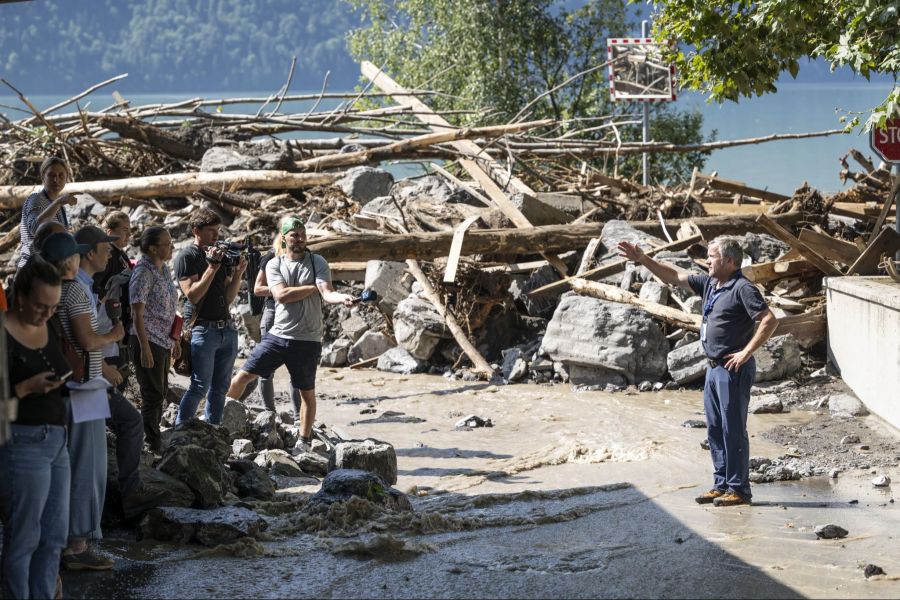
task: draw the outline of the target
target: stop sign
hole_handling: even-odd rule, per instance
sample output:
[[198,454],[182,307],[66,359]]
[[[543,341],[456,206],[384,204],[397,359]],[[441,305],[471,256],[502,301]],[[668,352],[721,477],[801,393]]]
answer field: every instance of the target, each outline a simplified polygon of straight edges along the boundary
[[881,157],[886,162],[900,163],[900,118],[895,118],[887,120],[885,129],[881,129],[873,128],[870,132],[870,144],[873,151]]

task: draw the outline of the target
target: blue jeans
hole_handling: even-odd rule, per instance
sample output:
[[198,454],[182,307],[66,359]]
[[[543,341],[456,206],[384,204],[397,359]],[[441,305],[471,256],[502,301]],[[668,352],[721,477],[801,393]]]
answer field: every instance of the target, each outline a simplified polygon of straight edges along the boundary
[[732,491],[747,499],[751,498],[749,475],[749,438],[746,427],[751,388],[755,377],[755,361],[752,357],[735,372],[728,370],[723,366],[707,368],[704,390],[704,406],[706,417],[709,443],[714,469],[714,488],[721,491]]
[[106,492],[107,464],[106,419],[97,419],[79,423],[70,422],[69,431],[69,452],[71,463],[71,486],[69,506],[69,537],[75,539],[102,539],[101,521]]
[[0,447],[0,515],[4,524],[2,559],[0,559],[0,596],[7,598],[53,598],[61,551],[66,546],[68,529],[70,470],[65,428],[60,426],[28,426],[12,424],[12,440]]
[[191,331],[191,354],[192,374],[190,384],[180,402],[176,425],[194,417],[201,400],[207,396],[205,413],[207,422],[218,425],[222,419],[226,394],[230,385],[234,363],[237,355],[237,331],[231,323],[221,329],[207,324],[195,325]]

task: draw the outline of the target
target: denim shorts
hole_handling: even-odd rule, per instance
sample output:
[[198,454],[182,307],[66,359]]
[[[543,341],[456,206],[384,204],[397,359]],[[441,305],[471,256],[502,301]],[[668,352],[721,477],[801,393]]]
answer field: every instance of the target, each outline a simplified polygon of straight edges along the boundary
[[286,365],[290,375],[292,388],[303,390],[315,389],[315,376],[321,353],[322,346],[320,342],[286,339],[267,333],[253,351],[251,355],[242,367],[244,371],[267,379],[272,377],[274,371],[282,365]]

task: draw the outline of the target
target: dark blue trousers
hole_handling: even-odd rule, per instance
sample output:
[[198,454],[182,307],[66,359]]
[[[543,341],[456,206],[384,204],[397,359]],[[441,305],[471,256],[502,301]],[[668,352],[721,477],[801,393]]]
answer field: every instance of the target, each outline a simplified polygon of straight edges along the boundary
[[724,366],[707,367],[704,391],[704,406],[706,417],[709,443],[714,469],[714,488],[721,491],[732,491],[748,499],[752,497],[749,479],[749,438],[746,426],[751,387],[755,378],[755,360],[751,357],[737,372],[728,370]]

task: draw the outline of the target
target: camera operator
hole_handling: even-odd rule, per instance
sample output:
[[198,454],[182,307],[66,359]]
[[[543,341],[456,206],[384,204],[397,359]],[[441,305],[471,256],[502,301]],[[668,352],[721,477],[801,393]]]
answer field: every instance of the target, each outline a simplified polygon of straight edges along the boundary
[[179,252],[175,261],[175,276],[186,299],[185,322],[194,324],[186,329],[190,338],[192,376],[190,384],[180,402],[176,425],[194,417],[201,400],[207,396],[205,412],[207,423],[221,424],[226,393],[237,353],[237,331],[230,318],[229,307],[238,293],[242,277],[247,265],[246,259],[242,256],[234,267],[224,265],[225,252],[216,246],[219,236],[220,217],[211,211],[203,209],[196,212],[190,221],[194,242]]
[[304,222],[296,217],[288,217],[281,222],[282,243],[285,253],[270,260],[266,267],[266,278],[276,305],[274,324],[232,380],[227,396],[232,399],[239,398],[249,382],[258,377],[271,377],[275,370],[283,364],[288,367],[292,388],[299,391],[302,405],[294,407],[299,418],[303,445],[308,449],[316,412],[315,377],[320,356],[323,331],[322,303],[353,305],[353,296],[337,292],[332,288],[330,268],[324,258],[306,250],[306,232]]

